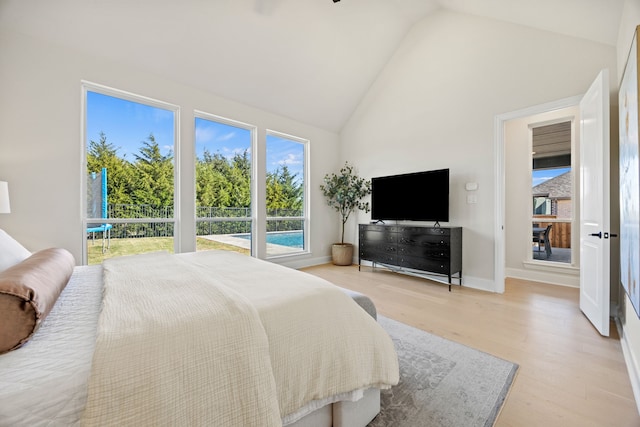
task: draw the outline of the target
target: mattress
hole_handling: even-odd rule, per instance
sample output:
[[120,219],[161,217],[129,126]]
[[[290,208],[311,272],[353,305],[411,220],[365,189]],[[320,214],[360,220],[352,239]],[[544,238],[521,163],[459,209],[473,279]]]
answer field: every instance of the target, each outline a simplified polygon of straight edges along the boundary
[[49,314],[33,337],[20,348],[0,356],[0,426],[67,426],[79,424],[79,419],[86,402],[88,381],[96,338],[98,315],[100,310],[102,290],[102,266],[82,266],[75,268],[74,273]]

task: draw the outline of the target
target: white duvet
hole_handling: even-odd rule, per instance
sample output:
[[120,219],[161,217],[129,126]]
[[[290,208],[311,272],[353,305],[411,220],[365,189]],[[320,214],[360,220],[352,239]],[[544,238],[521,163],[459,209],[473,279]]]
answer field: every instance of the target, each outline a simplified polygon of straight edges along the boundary
[[[124,340],[113,346],[113,335],[102,328],[97,340],[91,390],[86,421],[90,424],[239,425],[280,425],[280,419],[295,420],[317,401],[331,401],[332,397],[373,386],[384,388],[396,383],[398,375],[397,359],[390,339],[371,317],[339,289],[318,278],[277,265],[230,253],[216,251],[181,255],[146,255],[127,265],[117,267],[121,260],[106,264],[104,269],[121,268],[132,276],[131,269],[139,271],[144,283],[132,294],[125,292],[113,301],[114,310],[104,308],[100,322],[107,330],[120,322],[119,328],[129,331]],[[95,317],[59,318],[58,303],[45,322],[64,325],[73,344],[56,347],[54,340],[47,341],[48,334],[37,334],[25,347],[0,357],[0,425],[75,425],[85,405],[87,380],[95,339]],[[101,285],[95,277],[101,267],[79,267],[59,300],[60,305],[99,306]],[[21,352],[42,348],[43,366],[52,366],[50,358],[60,359],[64,368],[51,373],[51,389],[45,391],[26,381],[23,396],[16,388],[34,369],[27,364],[21,365]],[[194,306],[225,308],[217,299],[223,294],[231,295],[232,306],[240,306],[243,322],[210,320],[208,310],[194,310],[209,319],[195,326],[180,320],[180,305],[192,316]],[[163,296],[149,283],[150,269],[166,283],[180,283],[179,294],[174,289]],[[201,290],[213,284],[222,289],[204,297],[186,289],[189,276]],[[136,313],[149,309],[155,327],[127,327],[137,324]],[[177,273],[175,262],[192,264],[194,273]],[[156,302],[169,299],[177,310],[168,314]],[[127,406],[125,420],[114,415],[123,411],[123,399],[138,403]],[[151,408],[161,408],[162,421],[150,416]],[[142,340],[143,344],[123,350],[120,345]],[[36,406],[43,419],[27,418]],[[118,310],[118,304],[145,309]],[[176,300],[191,292],[192,296],[175,305]],[[116,314],[116,318],[105,321],[106,312]],[[230,357],[236,350],[242,350],[242,357]],[[176,342],[168,337],[177,333],[182,336]],[[35,376],[40,383],[44,378],[41,372]],[[153,331],[160,333],[154,338],[148,337]],[[85,361],[77,365],[78,355]],[[76,363],[64,365],[65,359]],[[221,414],[228,418],[221,424]]]
[[274,379],[271,373],[268,341],[256,310],[246,299],[218,281],[212,271],[188,260],[210,258],[155,253],[110,259],[104,262],[104,294],[89,386],[87,407],[82,421],[84,425],[107,426],[215,425],[226,426],[276,426],[281,424]]

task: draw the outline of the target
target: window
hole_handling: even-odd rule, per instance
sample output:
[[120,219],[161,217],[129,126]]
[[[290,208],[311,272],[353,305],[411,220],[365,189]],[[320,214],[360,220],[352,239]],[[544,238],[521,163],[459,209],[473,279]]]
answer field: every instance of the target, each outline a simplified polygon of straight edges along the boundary
[[252,254],[253,231],[252,194],[252,148],[255,137],[255,127],[203,113],[196,113],[195,125],[196,171],[196,250],[219,249],[230,250],[246,254]]
[[[82,206],[86,206],[82,225],[86,240],[83,257],[86,263],[97,264],[110,257],[162,250],[173,252],[180,250],[179,227],[180,203],[194,204],[196,214],[182,226],[194,225],[196,250],[220,249],[231,250],[249,255],[270,257],[306,253],[309,247],[308,154],[309,142],[305,139],[267,130],[259,153],[264,155],[258,169],[254,155],[258,146],[257,130],[255,126],[198,111],[194,111],[194,181],[195,199],[181,201],[179,191],[179,107],[159,101],[83,81],[83,177]],[[256,170],[265,171],[264,179],[256,180]],[[188,206],[182,205],[183,211],[191,212]],[[266,198],[256,201],[257,193]]]
[[534,197],[533,210],[533,215],[551,215],[551,200],[547,197]]
[[[531,131],[532,143],[532,191],[533,203],[532,220],[534,243],[533,259],[549,261],[571,263],[572,255],[572,227],[574,219],[573,212],[573,197],[574,185],[573,180],[572,151],[573,141],[572,121],[562,120],[556,123],[548,123],[544,125],[532,127]],[[546,229],[551,226],[544,240],[545,251],[540,253],[540,243],[535,241],[538,229]]]
[[266,137],[266,175],[267,245],[267,256],[271,257],[308,251],[308,241],[307,173],[308,141],[303,139],[270,131],[268,131]]
[[89,264],[101,263],[104,259],[112,256],[134,254],[160,250],[174,251],[174,210],[176,195],[175,153],[177,144],[175,118],[178,108],[168,104],[99,86],[85,83],[83,89],[85,106],[84,129],[84,149],[86,164],[83,186],[86,210],[83,225],[86,234],[85,259]]

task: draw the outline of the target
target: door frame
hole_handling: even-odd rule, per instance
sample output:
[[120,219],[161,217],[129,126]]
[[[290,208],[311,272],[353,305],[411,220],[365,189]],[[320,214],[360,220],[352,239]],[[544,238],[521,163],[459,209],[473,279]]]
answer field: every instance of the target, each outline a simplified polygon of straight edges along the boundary
[[494,123],[494,149],[496,162],[495,167],[495,192],[496,196],[495,200],[494,213],[495,221],[494,226],[495,234],[494,238],[495,242],[494,251],[494,291],[498,293],[504,293],[505,289],[505,232],[504,227],[506,210],[505,209],[505,125],[507,121],[535,115],[578,105],[584,94],[575,96],[506,113],[495,116]]

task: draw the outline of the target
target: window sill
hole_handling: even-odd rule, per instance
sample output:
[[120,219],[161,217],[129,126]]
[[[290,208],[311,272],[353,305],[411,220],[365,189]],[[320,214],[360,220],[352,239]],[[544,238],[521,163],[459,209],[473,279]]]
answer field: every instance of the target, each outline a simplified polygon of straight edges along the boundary
[[567,275],[575,276],[579,276],[580,272],[579,267],[571,264],[559,262],[547,261],[530,260],[522,262],[525,269],[529,270],[544,271],[548,272],[551,271]]

